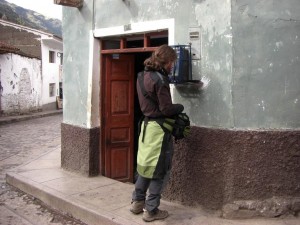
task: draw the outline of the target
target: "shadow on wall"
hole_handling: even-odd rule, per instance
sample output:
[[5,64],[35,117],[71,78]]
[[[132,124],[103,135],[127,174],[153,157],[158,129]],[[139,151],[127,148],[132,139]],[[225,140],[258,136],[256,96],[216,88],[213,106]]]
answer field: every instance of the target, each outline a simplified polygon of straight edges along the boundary
[[183,97],[190,98],[195,98],[199,97],[202,93],[210,84],[210,80],[208,77],[204,76],[202,76],[201,80],[199,80],[191,81],[180,84],[175,84],[175,87],[180,95]]
[[186,83],[182,84],[176,84],[175,87],[178,92],[180,95],[181,96],[187,98],[198,98],[201,94],[203,91],[202,87],[203,83]]

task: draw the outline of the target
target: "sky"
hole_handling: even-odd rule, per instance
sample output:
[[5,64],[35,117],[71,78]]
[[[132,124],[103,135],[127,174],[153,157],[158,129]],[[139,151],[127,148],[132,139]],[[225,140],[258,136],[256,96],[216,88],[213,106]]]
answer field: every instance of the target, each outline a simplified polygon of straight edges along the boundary
[[21,7],[35,11],[47,17],[51,18],[62,19],[62,6],[54,4],[53,2],[55,2],[52,0],[5,0],[8,2],[12,3]]

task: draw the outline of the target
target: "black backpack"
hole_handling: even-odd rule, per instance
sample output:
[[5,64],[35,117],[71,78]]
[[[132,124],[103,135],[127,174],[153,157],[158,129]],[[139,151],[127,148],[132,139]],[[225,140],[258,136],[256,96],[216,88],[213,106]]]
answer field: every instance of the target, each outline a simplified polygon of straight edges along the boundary
[[166,130],[172,134],[174,136],[175,140],[179,140],[186,137],[190,132],[190,122],[189,118],[186,113],[179,113],[179,114],[175,116],[172,118],[165,118],[160,125],[162,126],[164,130]]
[[[163,118],[151,119],[157,121],[157,123],[161,126],[164,131],[169,132],[175,137],[175,141],[183,138],[187,136],[190,132],[190,122],[189,118],[186,113],[180,113],[170,118]],[[138,81],[140,85],[141,91],[145,98],[147,98],[151,104],[155,104],[153,99],[149,96],[145,89],[144,84],[144,73],[142,72],[138,74]],[[150,118],[144,117],[141,121],[145,119],[145,124],[147,127],[147,123],[149,119]],[[158,72],[158,76],[160,76]],[[144,134],[143,137],[144,139]]]

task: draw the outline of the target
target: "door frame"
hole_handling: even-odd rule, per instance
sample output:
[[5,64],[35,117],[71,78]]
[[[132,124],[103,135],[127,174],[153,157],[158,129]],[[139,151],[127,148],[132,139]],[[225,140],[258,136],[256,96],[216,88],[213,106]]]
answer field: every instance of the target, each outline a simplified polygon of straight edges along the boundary
[[[104,175],[113,179],[126,182],[133,182],[133,169],[134,133],[134,128],[132,124],[134,121],[134,81],[134,55],[130,54],[117,54],[119,55],[116,59],[109,54],[102,55],[104,69],[105,67],[106,73],[102,75],[105,80],[103,87],[103,97],[106,101],[102,101],[102,113],[101,111],[102,119],[101,133],[102,152],[101,150],[102,158],[102,162]],[[129,81],[126,93],[122,97],[127,95],[128,105],[126,103],[126,113],[123,105],[123,113],[119,114],[119,113],[114,114],[111,110],[114,104],[112,104],[112,90],[121,90],[117,88],[113,88],[113,83],[115,84],[119,82],[123,83],[123,84]],[[127,68],[121,74],[117,75],[111,71],[115,67],[112,67],[113,61],[117,68],[121,65],[126,65]],[[115,131],[118,130],[125,136],[119,140],[117,137]],[[119,155],[121,161],[115,161],[115,155]],[[127,166],[120,166],[122,162],[126,162]],[[126,158],[122,155],[126,152]],[[118,110],[118,103],[115,109]],[[114,132],[114,139],[112,136]]]
[[[106,173],[105,169],[106,165],[106,143],[105,139],[106,133],[106,112],[105,101],[101,101],[103,99],[107,99],[105,97],[107,88],[106,75],[106,64],[105,55],[118,54],[133,54],[143,52],[153,52],[158,47],[145,47],[141,48],[135,48],[129,49],[125,48],[121,49],[103,50],[101,50],[101,72],[100,78],[101,86],[100,101],[101,102],[100,109],[101,107],[100,114],[100,122],[101,120],[100,135],[100,174],[105,175]],[[149,43],[149,36],[145,35],[144,36],[144,44]],[[126,44],[124,44],[124,37],[121,41],[121,46],[126,46]],[[134,138],[134,136],[130,138]],[[130,140],[133,141],[134,143],[134,140]],[[133,98],[132,101],[134,100]]]
[[[176,19],[172,18],[171,19],[167,19],[157,20],[142,22],[128,24],[121,26],[110,27],[106,28],[102,28],[93,30],[93,34],[95,38],[101,38],[99,39],[107,38],[120,37],[126,35],[132,35],[148,33],[153,32],[158,32],[163,30],[167,30],[168,32],[168,44],[173,46],[176,42],[175,41],[175,20]],[[130,29],[127,28],[129,27]]]
[[[106,85],[105,74],[106,72],[103,57],[106,54],[133,54],[143,52],[152,52],[158,47],[150,47],[150,36],[154,35],[161,32],[166,32],[168,39],[168,44],[172,46],[175,42],[175,21],[172,17],[172,19],[166,19],[160,20],[135,23],[130,24],[130,30],[126,30],[125,26],[120,26],[107,28],[95,29],[93,32],[95,38],[99,38],[100,42],[100,96],[100,100],[99,104],[100,110],[100,146],[99,158],[100,156],[99,164],[100,174],[105,175],[105,139],[104,141],[105,133],[105,109],[104,105],[105,101],[103,101],[105,95]],[[135,48],[127,48],[126,43],[126,36],[129,35],[143,35],[144,39],[143,47]],[[105,49],[105,46],[103,40],[108,40],[111,39],[120,39],[120,49]]]

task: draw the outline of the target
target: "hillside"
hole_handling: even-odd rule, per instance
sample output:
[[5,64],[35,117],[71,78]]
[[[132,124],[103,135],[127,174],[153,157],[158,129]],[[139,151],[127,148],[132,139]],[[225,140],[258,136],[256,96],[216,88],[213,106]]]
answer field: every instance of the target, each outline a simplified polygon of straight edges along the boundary
[[49,18],[46,17],[34,11],[23,8],[16,5],[8,2],[4,0],[0,0],[0,19],[4,19],[11,22],[19,24],[25,26],[40,30],[54,34],[60,37],[62,37],[62,28],[61,21],[57,19]]

